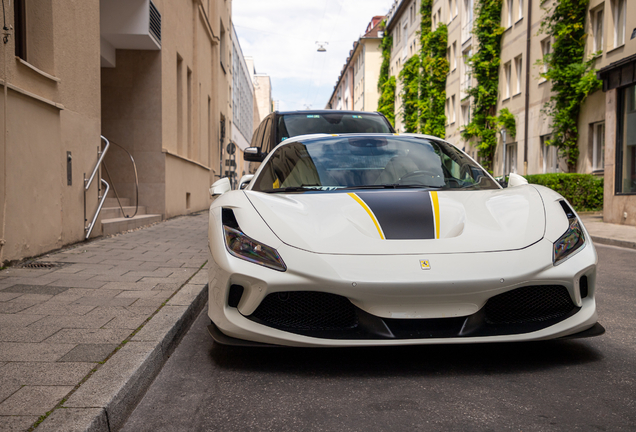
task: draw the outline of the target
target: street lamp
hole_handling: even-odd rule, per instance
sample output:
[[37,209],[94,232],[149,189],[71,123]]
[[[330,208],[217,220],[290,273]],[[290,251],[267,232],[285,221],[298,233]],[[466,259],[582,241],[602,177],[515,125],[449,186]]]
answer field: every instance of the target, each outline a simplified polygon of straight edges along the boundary
[[319,46],[318,47],[317,52],[325,52],[327,51],[324,45],[328,45],[328,42],[325,41],[325,42],[316,41],[315,44]]

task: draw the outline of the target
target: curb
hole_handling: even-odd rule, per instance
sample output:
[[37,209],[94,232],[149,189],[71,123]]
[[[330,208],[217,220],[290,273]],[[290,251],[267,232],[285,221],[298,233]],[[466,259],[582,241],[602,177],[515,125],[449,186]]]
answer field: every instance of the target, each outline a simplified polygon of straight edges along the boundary
[[[202,280],[195,275],[191,281],[182,287],[131,339],[71,395],[69,399],[36,428],[37,431],[98,432],[114,432],[122,428],[128,418],[151,384],[178,343],[181,337],[195,320],[208,300],[208,285],[191,283]],[[207,275],[207,271],[202,268],[203,273]]]
[[615,246],[632,249],[636,249],[636,242],[621,240],[613,238],[603,237],[591,235],[591,238],[594,243],[606,245]]

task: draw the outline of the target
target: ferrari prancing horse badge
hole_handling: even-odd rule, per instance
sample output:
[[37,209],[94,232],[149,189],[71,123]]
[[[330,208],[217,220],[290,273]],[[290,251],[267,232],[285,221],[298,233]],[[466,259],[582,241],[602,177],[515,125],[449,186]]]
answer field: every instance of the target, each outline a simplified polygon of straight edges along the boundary
[[424,270],[430,270],[430,264],[429,260],[420,260],[421,269]]

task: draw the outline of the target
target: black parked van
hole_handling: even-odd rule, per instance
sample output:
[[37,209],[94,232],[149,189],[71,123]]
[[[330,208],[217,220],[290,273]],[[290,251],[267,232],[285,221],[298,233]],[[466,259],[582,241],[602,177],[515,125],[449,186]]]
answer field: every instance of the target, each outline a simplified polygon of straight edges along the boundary
[[249,150],[245,150],[244,157],[246,161],[260,162],[280,143],[288,138],[300,135],[322,133],[331,134],[354,133],[396,133],[389,122],[381,113],[372,112],[330,110],[308,110],[300,111],[274,112],[267,116],[261,123],[254,133]]

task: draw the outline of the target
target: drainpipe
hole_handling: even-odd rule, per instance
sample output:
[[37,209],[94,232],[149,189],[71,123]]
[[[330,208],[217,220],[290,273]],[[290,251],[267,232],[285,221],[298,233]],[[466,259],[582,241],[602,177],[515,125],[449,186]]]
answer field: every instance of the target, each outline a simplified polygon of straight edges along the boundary
[[524,175],[527,175],[529,138],[529,107],[530,103],[529,99],[530,85],[530,73],[531,69],[530,65],[531,53],[532,9],[532,0],[528,0],[527,3],[528,7],[527,34],[526,57],[526,71],[525,106],[524,131]]
[[7,145],[8,133],[7,120],[8,86],[7,65],[8,61],[7,56],[7,47],[8,39],[11,33],[5,24],[3,31],[3,77],[4,81],[3,98],[4,109],[3,116],[3,131],[4,135],[3,144],[3,179],[2,202],[2,218],[0,240],[0,267],[3,262],[5,240],[6,224],[6,215],[7,167]]

